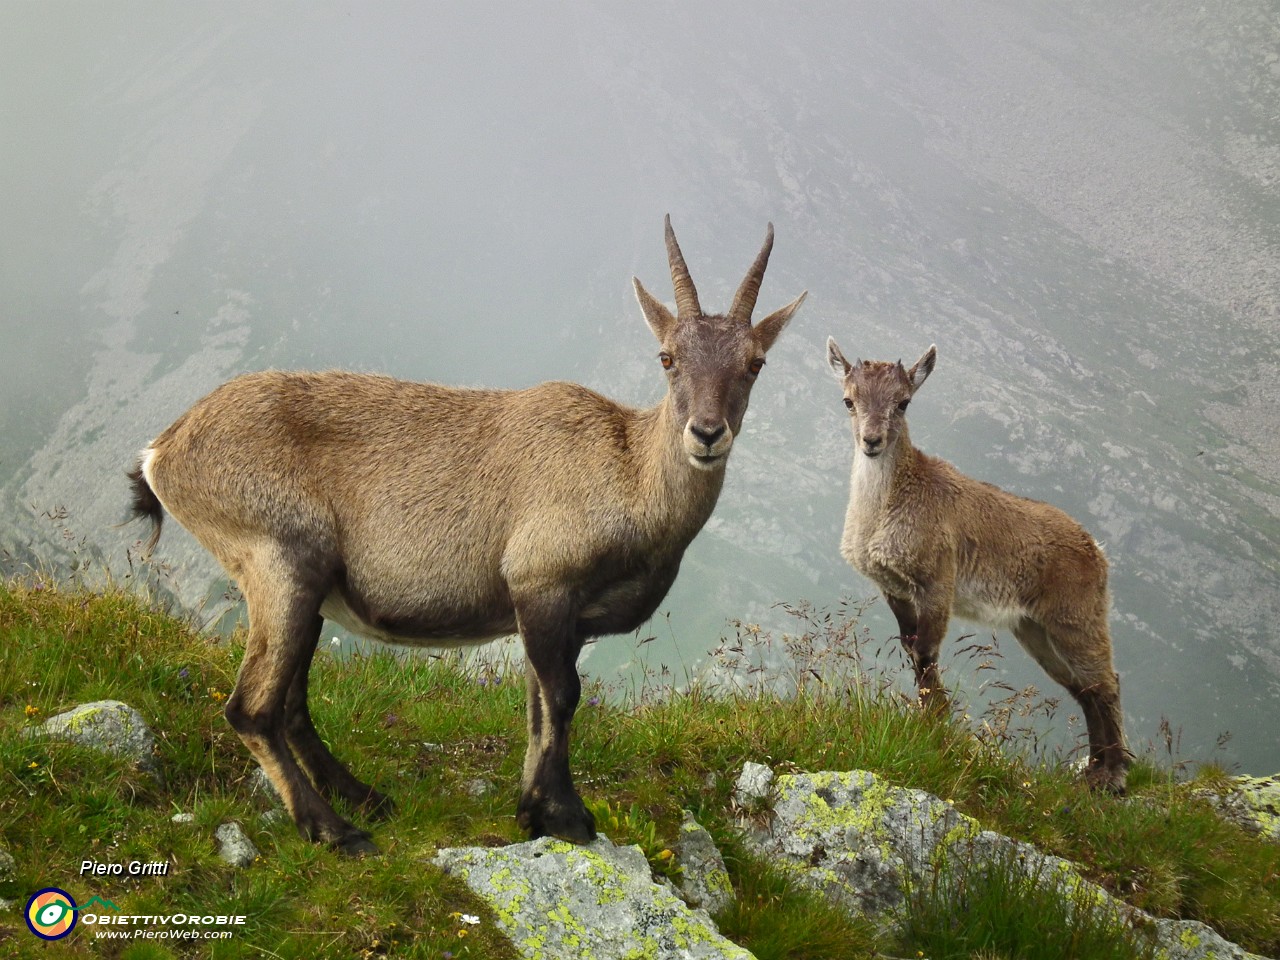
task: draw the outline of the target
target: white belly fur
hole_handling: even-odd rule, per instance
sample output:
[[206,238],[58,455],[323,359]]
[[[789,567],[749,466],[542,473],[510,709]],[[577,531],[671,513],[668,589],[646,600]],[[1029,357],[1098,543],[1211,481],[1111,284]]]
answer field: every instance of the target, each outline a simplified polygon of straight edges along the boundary
[[963,582],[957,583],[955,597],[953,603],[953,614],[962,619],[978,623],[994,629],[1012,630],[1015,625],[1026,616],[1026,610],[1010,598],[992,596],[972,584]]

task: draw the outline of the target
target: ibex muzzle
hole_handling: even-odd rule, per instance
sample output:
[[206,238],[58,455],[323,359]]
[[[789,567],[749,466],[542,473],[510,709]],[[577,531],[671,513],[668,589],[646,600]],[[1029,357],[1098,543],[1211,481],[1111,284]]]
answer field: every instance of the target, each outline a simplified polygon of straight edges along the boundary
[[804,296],[752,326],[750,316],[772,243],[772,230],[727,315],[704,316],[668,218],[665,233],[678,304],[674,316],[635,282],[644,316],[660,341],[669,392],[654,409],[634,410],[572,383],[547,383],[521,391],[469,390],[341,372],[249,374],[228,382],[204,398],[153,441],[133,474],[135,513],[153,519],[155,539],[165,509],[211,551],[245,594],[250,620],[244,662],[225,715],[272,781],[303,835],[355,854],[376,850],[369,835],[335,813],[328,799],[337,796],[372,814],[390,810],[389,798],[354,776],[330,751],[313,726],[307,704],[308,672],[324,617],[386,641],[420,645],[478,643],[519,630],[526,652],[528,743],[516,820],[535,837],[549,834],[584,843],[596,836],[593,818],[574,788],[569,766],[569,727],[581,694],[576,660],[587,638],[633,630],[651,616],[674,582],[684,550],[708,519],[722,487],[724,464],[766,354]]

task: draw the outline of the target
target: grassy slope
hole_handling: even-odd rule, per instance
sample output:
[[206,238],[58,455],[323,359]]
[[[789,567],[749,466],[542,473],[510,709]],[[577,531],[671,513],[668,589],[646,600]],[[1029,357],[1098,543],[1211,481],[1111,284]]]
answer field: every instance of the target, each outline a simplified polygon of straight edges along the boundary
[[[359,956],[504,958],[514,956],[479,901],[428,863],[437,846],[506,843],[520,839],[513,816],[524,743],[523,682],[465,673],[448,663],[380,655],[339,662],[321,655],[312,672],[312,708],[318,727],[360,776],[392,794],[400,805],[391,819],[373,829],[385,855],[353,862],[299,840],[290,823],[263,821],[270,802],[248,790],[252,762],[220,714],[242,654],[238,643],[214,642],[127,594],[0,586],[0,841],[19,861],[15,878],[0,884],[0,897],[19,902],[46,884],[67,887],[81,901],[97,893],[132,914],[190,912],[247,914],[250,922],[231,940],[203,946],[97,941],[85,925],[41,956]],[[725,933],[766,959],[873,957],[878,949],[909,957],[926,945],[930,956],[1002,956],[1027,955],[1037,930],[1056,940],[1044,907],[1018,908],[1023,893],[1001,883],[965,905],[980,931],[949,931],[946,910],[922,925],[909,943],[878,944],[870,931],[793,887],[780,873],[747,857],[734,836],[727,798],[744,759],[809,770],[862,768],[945,797],[992,827],[1084,864],[1090,876],[1136,905],[1161,915],[1199,918],[1259,953],[1280,953],[1280,847],[1255,842],[1174,787],[1168,774],[1147,763],[1136,768],[1128,800],[1091,796],[1064,771],[1034,766],[998,736],[977,737],[963,725],[929,718],[902,701],[858,685],[837,689],[813,680],[792,698],[632,697],[622,704],[585,702],[576,719],[573,762],[579,788],[605,818],[614,840],[640,842],[660,868],[663,846],[674,841],[682,807],[692,809],[726,849],[741,900],[719,920]],[[167,785],[79,747],[24,738],[24,728],[76,704],[99,699],[120,699],[140,709],[156,732]],[[234,871],[217,859],[212,830],[230,818],[239,821],[264,855],[250,868]],[[80,878],[79,863],[86,858],[116,862],[166,860],[173,865],[165,878]],[[16,909],[0,914],[0,953],[39,949]],[[464,788],[479,777],[494,787],[476,800]],[[1114,943],[1087,956],[1135,955]],[[195,814],[194,826],[170,822],[178,810]],[[459,922],[462,913],[482,917],[476,926]],[[1010,913],[1026,919],[1005,931]]]

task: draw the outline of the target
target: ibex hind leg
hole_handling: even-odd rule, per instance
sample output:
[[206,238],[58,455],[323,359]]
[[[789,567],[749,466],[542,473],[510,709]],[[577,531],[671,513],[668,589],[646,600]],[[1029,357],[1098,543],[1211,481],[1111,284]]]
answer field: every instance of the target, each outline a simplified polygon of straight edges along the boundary
[[[245,563],[240,583],[248,604],[250,623],[248,642],[236,686],[225,707],[226,717],[270,779],[304,838],[325,842],[351,855],[378,852],[368,835],[337,815],[308,779],[290,751],[285,722],[286,698],[299,668],[308,658],[317,638],[316,619],[321,597],[319,591],[307,588],[303,578],[289,579],[286,565],[273,555],[260,564]],[[270,570],[270,577],[257,576],[257,569]]]
[[1124,735],[1118,678],[1113,669],[1109,635],[1104,625],[1089,630],[1067,625],[1056,625],[1051,628],[1025,617],[1014,629],[1015,636],[1052,679],[1067,689],[1080,706],[1086,722],[1089,740],[1089,760],[1085,778],[1091,787],[1118,794],[1124,793],[1131,757]]
[[309,712],[307,695],[310,669],[324,620],[317,614],[306,631],[307,645],[289,688],[285,704],[285,730],[288,743],[295,757],[321,794],[331,801],[337,795],[377,820],[393,813],[394,804],[391,799],[355,777],[344,764],[334,756],[317,732]]

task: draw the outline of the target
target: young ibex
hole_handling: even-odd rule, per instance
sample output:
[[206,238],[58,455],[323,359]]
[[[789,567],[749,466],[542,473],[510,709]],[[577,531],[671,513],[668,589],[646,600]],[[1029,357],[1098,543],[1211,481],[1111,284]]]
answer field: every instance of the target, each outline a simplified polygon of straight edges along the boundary
[[937,348],[933,346],[911,367],[879,361],[848,363],[833,339],[827,341],[828,362],[843,385],[845,406],[850,410],[855,443],[849,502],[841,547],[845,559],[880,588],[897,620],[903,644],[912,661],[921,696],[928,704],[945,708],[947,701],[936,663],[951,613],[993,628],[1008,629],[1052,678],[1065,687],[1082,707],[1089,735],[1088,781],[1092,786],[1123,793],[1129,762],[1108,625],[1107,563],[1097,543],[1068,515],[1050,504],[1022,498],[963,475],[948,463],[917,450],[910,441],[905,415],[909,402],[934,369]]
[[527,655],[528,745],[516,817],[529,833],[586,842],[595,837],[594,821],[572,784],[568,756],[570,723],[581,695],[576,660],[586,638],[633,630],[651,616],[676,577],[682,554],[713,511],[723,482],[724,468],[766,353],[801,304],[804,295],[752,326],[751,316],[772,246],[773,227],[726,315],[704,315],[668,217],[665,240],[678,304],[675,316],[634,280],[641,311],[660,343],[668,393],[652,410],[629,408],[576,384],[553,382],[518,391],[460,389],[343,372],[250,374],[232,380],[206,396],[150,444],[132,475],[136,514],[152,518],[154,547],[164,509],[195,535],[240,585],[251,619],[243,664],[224,713],[270,778],[304,836],[355,854],[377,851],[368,834],[337,815],[326,798],[338,795],[374,814],[389,811],[389,799],[351,774],[319,738],[307,707],[308,672],[324,617],[373,638],[416,645],[476,643],[519,631]]

